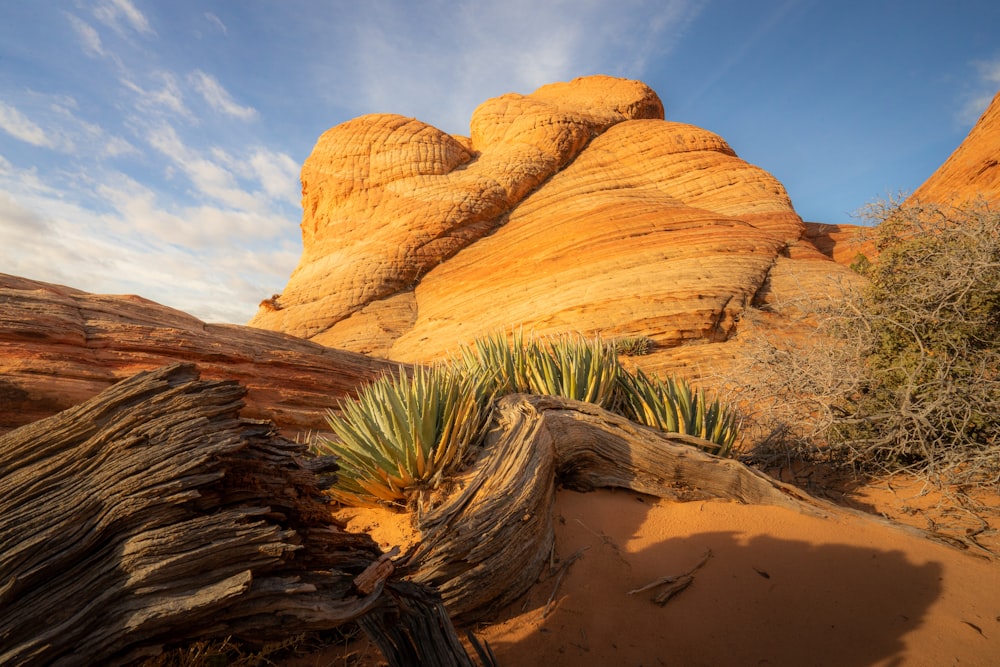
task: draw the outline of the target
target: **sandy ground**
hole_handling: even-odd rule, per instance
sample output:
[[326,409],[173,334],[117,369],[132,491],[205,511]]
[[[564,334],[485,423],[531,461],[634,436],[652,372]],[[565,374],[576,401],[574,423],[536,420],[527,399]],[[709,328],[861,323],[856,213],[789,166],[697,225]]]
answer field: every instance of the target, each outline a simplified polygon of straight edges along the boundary
[[[821,519],[778,508],[746,506],[728,502],[675,503],[621,491],[601,491],[585,494],[560,490],[556,503],[556,558],[531,591],[493,623],[473,629],[477,636],[488,641],[502,666],[707,665],[867,666],[872,665],[1000,665],[1000,561],[949,546],[865,518]],[[349,524],[351,530],[367,530],[387,546],[413,539],[405,520],[383,513],[359,513]],[[285,665],[381,665],[372,648],[356,644],[293,659]],[[689,586],[661,605],[651,600],[664,586],[639,593],[629,592],[662,578],[684,574],[704,560]],[[881,496],[871,489],[860,500],[872,506],[898,504],[908,508],[926,496],[910,496],[888,488]]]

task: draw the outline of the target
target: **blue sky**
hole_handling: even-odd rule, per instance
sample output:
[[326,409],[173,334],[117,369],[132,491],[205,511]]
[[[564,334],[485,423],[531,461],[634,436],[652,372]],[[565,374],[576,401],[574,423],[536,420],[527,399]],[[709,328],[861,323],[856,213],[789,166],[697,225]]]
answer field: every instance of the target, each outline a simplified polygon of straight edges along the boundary
[[657,0],[358,0],[4,0],[0,5],[0,271],[104,293],[136,293],[211,321],[246,322],[260,300],[282,290],[301,253],[298,170],[322,131],[364,113],[389,112],[413,116],[452,133],[467,134],[471,112],[481,101],[508,92],[528,93],[546,83],[599,73],[642,79],[663,98],[668,119],[695,124],[722,135],[741,157],[771,172],[786,185],[799,214],[808,221],[852,223],[851,213],[878,196],[916,189],[957,147],[1000,86],[1000,3],[995,0]]

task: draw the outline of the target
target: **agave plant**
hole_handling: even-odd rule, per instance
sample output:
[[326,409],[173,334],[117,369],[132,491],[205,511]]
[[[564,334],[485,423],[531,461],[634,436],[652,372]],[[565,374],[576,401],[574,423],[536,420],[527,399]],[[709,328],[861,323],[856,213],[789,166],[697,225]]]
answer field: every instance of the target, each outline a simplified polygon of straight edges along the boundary
[[598,339],[588,340],[580,336],[566,336],[550,339],[533,339],[526,342],[518,330],[509,339],[503,331],[475,341],[471,346],[463,349],[460,361],[466,372],[477,377],[497,395],[512,393],[529,393],[558,396],[589,402],[606,407],[613,407],[617,393],[618,375],[623,372],[613,349]]
[[475,340],[471,345],[462,348],[460,357],[456,359],[454,365],[463,368],[466,373],[478,377],[486,390],[497,396],[513,393],[530,393],[529,351],[524,342],[522,332],[518,330],[513,332],[510,341],[503,331]]
[[581,337],[560,337],[544,343],[535,341],[528,348],[529,387],[533,393],[558,396],[588,402],[610,409],[615,408],[619,378],[624,372],[613,349],[599,339],[587,340]]
[[488,420],[489,403],[477,378],[440,366],[416,368],[410,376],[401,369],[398,376],[384,376],[361,388],[356,398],[342,401],[339,413],[329,412],[326,420],[335,437],[318,439],[313,446],[318,453],[336,455],[339,459],[338,484],[329,491],[336,500],[353,505],[371,504],[371,498],[397,504],[405,502],[408,492],[418,488],[435,488],[448,473],[454,472],[466,462],[471,448],[479,442]]
[[636,374],[623,373],[621,383],[625,416],[635,421],[664,431],[693,435],[714,444],[703,449],[720,456],[728,456],[737,437],[736,411],[716,400],[709,404],[704,392],[700,389],[694,391],[683,379],[669,378],[665,380],[650,377],[638,369]]

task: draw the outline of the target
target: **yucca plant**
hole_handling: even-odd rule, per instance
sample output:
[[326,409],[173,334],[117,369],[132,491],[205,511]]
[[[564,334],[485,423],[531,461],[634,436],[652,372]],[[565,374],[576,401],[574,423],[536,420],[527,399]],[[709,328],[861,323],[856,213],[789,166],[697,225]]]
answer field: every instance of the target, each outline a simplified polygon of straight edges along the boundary
[[590,340],[579,337],[564,336],[544,342],[532,341],[527,350],[528,360],[529,387],[533,393],[557,396],[588,402],[610,409],[615,407],[619,380],[619,376],[624,372],[612,347],[597,338]]
[[613,349],[599,339],[588,340],[580,336],[564,336],[548,339],[532,339],[526,342],[521,332],[516,330],[509,339],[504,331],[474,341],[472,345],[463,349],[459,361],[467,373],[480,377],[482,382],[497,396],[512,393],[529,393],[559,396],[610,407],[615,403],[618,375],[623,372]]
[[488,336],[477,339],[470,345],[462,348],[460,356],[453,362],[455,366],[463,368],[466,373],[478,377],[483,385],[484,389],[497,396],[513,393],[530,393],[529,351],[524,342],[522,331],[518,330],[512,333],[510,341],[503,330]]
[[703,448],[712,453],[721,456],[728,456],[737,437],[736,411],[716,400],[709,404],[703,389],[693,390],[683,379],[671,378],[664,380],[647,375],[638,369],[635,375],[622,373],[623,415],[634,421],[665,431],[693,435],[713,443],[712,447]]
[[406,501],[409,492],[419,488],[435,488],[447,474],[457,471],[467,460],[470,450],[480,440],[488,420],[489,403],[478,378],[439,365],[432,367],[418,367],[409,375],[401,369],[398,376],[384,376],[361,388],[356,398],[342,401],[339,413],[329,412],[326,420],[335,437],[318,439],[313,447],[318,453],[338,456],[339,460],[338,483],[329,491],[336,500],[353,505],[371,504],[373,499],[399,504]]

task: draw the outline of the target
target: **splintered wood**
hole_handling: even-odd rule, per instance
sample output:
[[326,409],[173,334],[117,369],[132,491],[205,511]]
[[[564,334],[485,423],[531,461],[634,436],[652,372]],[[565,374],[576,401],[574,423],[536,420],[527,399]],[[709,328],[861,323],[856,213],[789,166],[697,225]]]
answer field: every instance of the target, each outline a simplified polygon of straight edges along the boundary
[[472,665],[437,598],[425,588],[392,580],[393,565],[369,536],[349,533],[332,521],[319,476],[333,472],[332,460],[304,456],[306,447],[280,437],[271,423],[239,418],[245,388],[232,381],[200,381],[194,366],[177,364],[134,376],[76,407],[0,436],[0,665],[118,665],[160,652],[167,645],[228,636],[259,641],[330,628],[370,615],[364,626],[392,664]]

